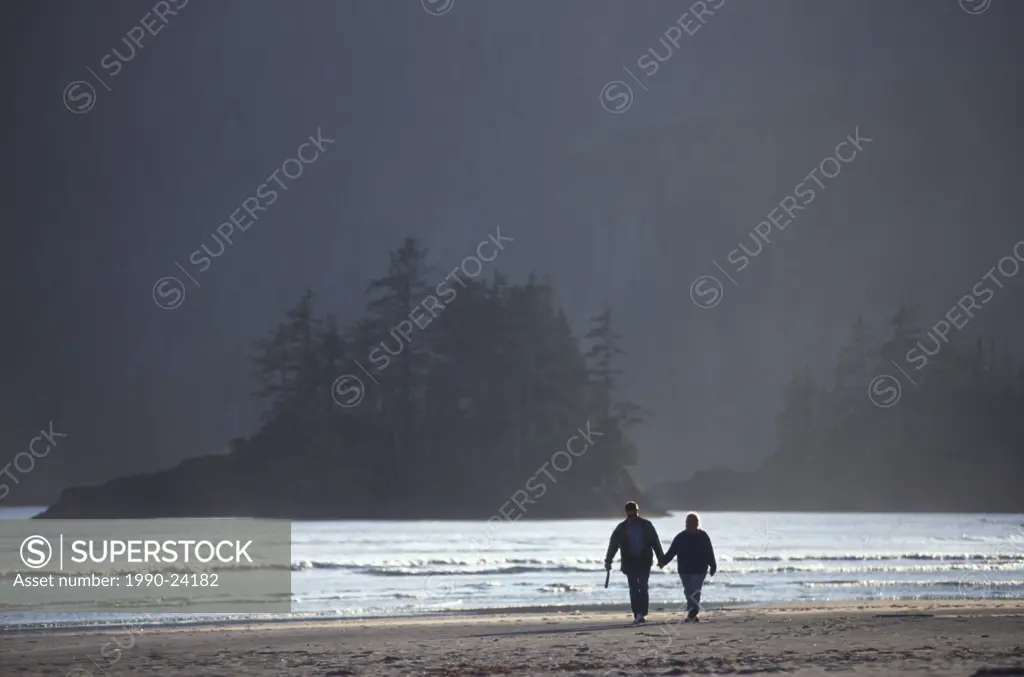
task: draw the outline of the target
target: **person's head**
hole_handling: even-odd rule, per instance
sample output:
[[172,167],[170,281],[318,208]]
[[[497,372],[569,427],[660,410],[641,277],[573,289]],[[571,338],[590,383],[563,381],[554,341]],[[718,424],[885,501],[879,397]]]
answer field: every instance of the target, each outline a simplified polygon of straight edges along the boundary
[[687,514],[685,521],[686,531],[695,531],[699,528],[700,524],[700,518],[698,514],[694,512],[690,512],[692,513]]
[[639,511],[638,505],[635,501],[631,501],[626,503],[624,507],[626,515],[628,519],[634,519],[638,517]]

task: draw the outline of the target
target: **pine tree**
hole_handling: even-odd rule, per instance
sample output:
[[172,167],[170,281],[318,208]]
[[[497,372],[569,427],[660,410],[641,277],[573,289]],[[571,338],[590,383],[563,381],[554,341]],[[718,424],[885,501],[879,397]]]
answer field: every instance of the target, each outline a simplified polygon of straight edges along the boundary
[[814,380],[809,370],[806,366],[802,371],[794,375],[784,388],[782,409],[775,419],[778,439],[778,458],[789,463],[802,463],[821,452],[822,439],[824,431],[822,427],[824,393]]
[[267,402],[267,407],[262,416],[265,421],[275,420],[281,416],[286,406],[287,395],[290,391],[290,371],[287,351],[288,335],[284,323],[278,325],[271,335],[257,340],[256,344],[257,352],[252,359],[254,366],[253,376],[258,386],[252,395]]
[[[611,486],[633,486],[623,467],[636,462],[638,453],[623,431],[640,420],[639,406],[617,399],[618,359],[626,354],[606,307],[588,336],[590,347],[585,356],[564,312],[556,305],[553,285],[532,275],[524,284],[513,284],[496,272],[492,285],[480,280],[447,278],[449,292],[424,285],[426,251],[410,238],[392,255],[386,275],[369,283],[366,313],[343,331],[334,315],[316,317],[313,294],[307,290],[271,335],[259,341],[255,372],[260,396],[270,401],[268,420],[256,449],[278,448],[275,464],[303,452],[311,472],[359,478],[356,496],[380,491],[386,498],[375,515],[424,499],[452,501],[436,509],[458,511],[464,499],[474,505],[517,490],[585,425],[602,434],[594,448],[575,460],[572,472],[559,476],[561,498],[548,502],[548,510],[572,512],[572,502],[604,480]],[[379,381],[363,405],[348,409],[336,406],[331,389],[338,375],[356,372],[353,360],[370,370]],[[416,308],[431,295],[444,306],[428,325],[408,330],[410,316],[425,315]],[[302,494],[313,487],[308,478],[289,484],[282,500],[301,501]]]
[[591,319],[592,326],[585,338],[592,343],[586,355],[591,385],[591,397],[601,422],[613,434],[606,445],[617,450],[618,455],[613,462],[632,465],[638,462],[638,452],[625,438],[624,431],[643,422],[645,413],[640,406],[628,400],[616,398],[621,371],[617,366],[619,360],[628,354],[622,347],[623,338],[614,328],[611,307],[605,304],[600,314]]
[[285,325],[286,345],[286,369],[290,376],[289,390],[286,395],[293,414],[297,421],[309,422],[310,416],[317,410],[320,373],[317,339],[321,322],[315,315],[313,292],[307,288],[294,307],[287,312]]
[[429,271],[426,263],[427,251],[413,238],[407,238],[399,249],[391,253],[388,273],[368,284],[367,293],[374,296],[367,305],[367,317],[361,328],[362,339],[373,336],[369,357],[374,366],[365,365],[380,382],[382,405],[380,411],[391,434],[389,461],[396,466],[396,479],[415,477],[421,461],[416,430],[422,407],[428,360],[427,341],[424,330],[412,324],[414,311],[422,323],[426,314],[421,308],[417,309],[430,292],[423,278]]
[[593,385],[593,394],[595,405],[604,418],[612,418],[612,403],[617,384],[617,379],[622,372],[615,366],[619,357],[626,355],[621,346],[622,337],[612,327],[612,312],[609,306],[605,305],[600,314],[590,320],[593,325],[584,338],[592,342],[590,349],[585,353]]
[[493,468],[494,459],[480,451],[485,448],[491,449],[505,437],[501,422],[494,419],[488,403],[504,382],[496,376],[494,348],[502,333],[496,321],[501,315],[501,309],[487,297],[486,284],[467,279],[466,289],[459,287],[458,294],[430,326],[429,359],[424,398],[424,414],[421,429],[426,457],[434,468],[454,478],[465,478],[470,481],[483,475],[487,467]]
[[921,312],[916,306],[901,304],[896,312],[889,320],[891,337],[879,348],[878,355],[877,371],[886,373],[894,368],[894,363],[906,369],[907,353],[911,348],[915,347],[923,332],[919,325],[918,317]]
[[834,373],[834,382],[831,399],[833,406],[834,422],[840,426],[847,425],[853,417],[867,410],[866,394],[877,364],[875,341],[868,333],[865,322],[859,315],[853,327],[850,344],[840,349],[838,363]]
[[352,359],[348,345],[344,338],[336,315],[332,313],[327,315],[320,332],[316,338],[319,368],[316,401],[323,407],[322,411],[325,419],[329,419],[340,411],[344,411],[334,403],[334,395],[332,391],[334,380],[347,371]]

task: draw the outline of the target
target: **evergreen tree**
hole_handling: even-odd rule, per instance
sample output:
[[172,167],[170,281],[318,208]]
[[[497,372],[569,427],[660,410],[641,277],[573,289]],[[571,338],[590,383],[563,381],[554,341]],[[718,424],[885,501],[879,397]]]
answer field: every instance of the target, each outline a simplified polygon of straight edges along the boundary
[[618,381],[621,371],[617,366],[619,360],[627,355],[622,346],[623,337],[614,329],[611,308],[606,303],[600,314],[591,319],[592,326],[585,337],[592,343],[586,354],[591,384],[591,398],[600,417],[600,423],[613,434],[607,446],[619,449],[621,456],[610,461],[632,465],[638,462],[638,452],[625,438],[624,431],[643,422],[645,413],[639,405],[624,399],[616,400]]
[[307,288],[294,307],[287,312],[285,326],[285,369],[289,376],[289,386],[285,394],[291,414],[298,422],[307,421],[318,409],[318,389],[321,371],[319,361],[320,355],[317,342],[321,321],[315,317],[313,292]]
[[339,407],[335,406],[332,390],[335,379],[349,368],[354,357],[351,353],[350,347],[344,338],[336,314],[330,313],[322,324],[320,332],[316,338],[320,369],[317,380],[317,391],[316,400],[321,406],[321,412],[325,419],[329,419],[336,415]]
[[879,347],[876,371],[886,373],[890,371],[897,365],[906,368],[908,351],[916,346],[923,333],[919,325],[918,317],[921,312],[917,307],[901,304],[889,322],[891,337]]
[[393,474],[400,485],[411,477],[415,477],[422,460],[418,452],[416,429],[424,397],[424,384],[428,360],[427,343],[428,339],[411,318],[415,312],[421,322],[426,314],[420,306],[430,291],[425,284],[425,276],[429,271],[426,262],[427,252],[415,238],[407,238],[399,249],[391,254],[389,269],[384,276],[370,282],[366,292],[373,296],[367,306],[368,317],[361,327],[362,339],[372,337],[368,353],[372,365],[365,365],[381,383],[382,403],[380,414],[392,434],[388,459],[395,469]]
[[832,399],[834,424],[840,426],[847,425],[851,419],[864,409],[864,399],[877,364],[875,342],[867,331],[866,325],[862,317],[858,316],[853,328],[850,343],[840,350],[837,367],[834,372],[834,383],[832,391]]
[[[1024,403],[1024,378],[1017,362],[997,355],[992,337],[971,338],[955,327],[943,337],[934,328],[927,334],[918,327],[915,308],[902,305],[890,321],[891,337],[878,349],[873,371],[865,371],[864,364],[871,362],[873,342],[859,317],[850,342],[838,352],[834,387],[827,393],[817,387],[808,369],[795,374],[783,391],[783,407],[777,418],[778,449],[766,462],[776,506],[831,506],[835,509],[939,509],[951,505],[984,505],[986,494],[1011,495],[1013,491],[1006,469],[1024,470],[1017,441],[1022,430],[1017,414]],[[869,400],[865,383],[876,374],[892,374],[903,384],[903,393],[895,407],[880,409]],[[833,425],[824,425],[824,411],[834,412]],[[900,368],[910,374],[915,383],[908,383]]]
[[290,372],[287,351],[288,336],[286,327],[282,322],[269,337],[258,339],[256,343],[257,353],[252,359],[254,366],[254,375],[257,385],[254,396],[267,402],[267,407],[262,416],[265,421],[270,421],[281,417],[286,407],[287,395],[290,391]]
[[777,458],[788,463],[801,464],[822,452],[821,446],[825,431],[822,426],[823,416],[824,391],[815,383],[809,369],[805,367],[803,371],[796,373],[784,388],[782,409],[776,418],[778,442]]
[[594,405],[606,419],[612,416],[612,402],[617,384],[617,379],[621,372],[615,365],[619,357],[626,355],[621,346],[622,337],[613,329],[611,308],[606,304],[599,315],[591,319],[592,326],[585,338],[593,343],[586,354],[593,390]]
[[[316,316],[313,295],[307,291],[272,334],[258,342],[255,372],[259,393],[270,405],[262,441],[283,446],[300,439],[319,468],[332,474],[359,477],[364,489],[408,501],[437,499],[438,493],[475,504],[520,490],[575,434],[574,451],[584,446],[577,431],[587,425],[602,434],[558,481],[560,487],[546,509],[571,513],[575,491],[585,491],[590,500],[605,500],[589,491],[595,486],[636,488],[622,466],[635,463],[639,454],[624,432],[643,419],[639,406],[617,397],[620,358],[626,354],[606,306],[587,335],[588,351],[584,354],[565,313],[556,305],[554,286],[531,275],[524,284],[512,284],[498,272],[490,282],[451,275],[433,290],[425,285],[426,251],[412,238],[390,255],[388,273],[368,284],[366,313],[345,330],[334,315]],[[338,375],[358,372],[353,362],[368,370],[380,384],[363,383],[371,390],[360,407],[344,408],[335,404],[331,390]],[[286,488],[295,501],[312,486],[303,483]],[[429,298],[439,302],[428,310],[422,303]]]

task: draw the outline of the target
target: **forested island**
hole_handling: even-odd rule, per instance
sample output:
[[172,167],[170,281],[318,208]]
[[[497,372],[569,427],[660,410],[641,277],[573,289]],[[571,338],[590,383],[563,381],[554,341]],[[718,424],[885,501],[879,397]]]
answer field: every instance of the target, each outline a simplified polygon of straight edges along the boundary
[[[638,462],[638,452],[626,434],[643,419],[640,406],[616,397],[618,362],[625,352],[608,308],[598,313],[585,337],[575,336],[551,286],[532,277],[523,284],[512,284],[498,272],[490,280],[461,276],[455,281],[428,267],[425,247],[410,237],[392,254],[386,274],[368,284],[366,312],[356,324],[344,330],[335,314],[320,315],[313,292],[306,292],[272,333],[257,342],[254,359],[255,395],[266,403],[265,419],[256,434],[232,441],[230,454],[188,459],[169,471],[118,478],[101,486],[66,488],[42,518],[120,518],[240,516],[304,519],[484,519],[503,514],[509,519],[619,516],[624,500],[637,499],[648,516],[660,512],[633,482],[626,468]],[[366,390],[337,392],[345,374],[360,377]]]
[[[636,499],[649,516],[667,509],[737,510],[1023,512],[1024,368],[1008,355],[997,353],[994,340],[955,332],[945,344],[933,343],[913,308],[901,307],[890,320],[888,339],[876,340],[859,317],[829,379],[822,384],[807,368],[795,374],[784,390],[773,452],[756,471],[703,470],[688,480],[664,482],[643,493],[626,470],[638,462],[638,452],[626,433],[644,420],[642,407],[617,396],[618,361],[626,352],[607,307],[597,314],[584,337],[575,336],[551,286],[532,277],[523,284],[512,284],[502,275],[429,286],[444,276],[426,265],[427,251],[412,238],[391,255],[387,274],[369,283],[364,317],[344,331],[334,314],[319,315],[315,296],[308,290],[271,334],[257,341],[253,362],[257,396],[267,405],[263,424],[252,437],[233,439],[229,454],[188,459],[169,471],[118,478],[101,486],[67,488],[43,518],[111,518],[241,516],[307,519],[510,519],[605,517],[619,516],[623,500]],[[425,324],[422,301],[440,295],[447,300]],[[360,376],[365,390],[337,389],[342,375]],[[927,345],[927,360],[908,362],[908,350],[919,356]]]
[[698,472],[688,481],[662,483],[650,488],[651,495],[672,509],[810,511],[839,511],[1024,512],[1024,368],[1009,355],[997,352],[995,339],[953,332],[947,342],[921,328],[918,309],[903,305],[890,320],[888,338],[881,342],[869,334],[864,321],[858,317],[847,345],[840,350],[831,382],[821,383],[806,369],[794,375],[785,389],[783,407],[777,418],[777,447],[759,470],[741,472],[725,469]]

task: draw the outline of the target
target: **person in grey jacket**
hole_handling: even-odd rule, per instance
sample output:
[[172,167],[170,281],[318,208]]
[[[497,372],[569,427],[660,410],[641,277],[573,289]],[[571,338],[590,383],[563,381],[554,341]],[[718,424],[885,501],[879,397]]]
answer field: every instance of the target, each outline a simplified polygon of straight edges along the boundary
[[701,591],[706,576],[714,576],[717,570],[717,565],[711,540],[708,534],[699,528],[701,518],[695,513],[689,513],[686,518],[686,529],[677,535],[663,558],[659,558],[658,566],[662,568],[678,555],[678,570],[683,586],[686,599],[688,613],[687,622],[699,622]]
[[626,575],[629,587],[631,608],[634,618],[634,623],[644,623],[649,609],[648,581],[655,553],[660,563],[664,553],[657,531],[651,522],[639,516],[638,504],[630,500],[625,506],[626,519],[616,526],[611,536],[605,559],[605,569],[609,571],[617,551],[621,551],[621,559],[620,570]]

